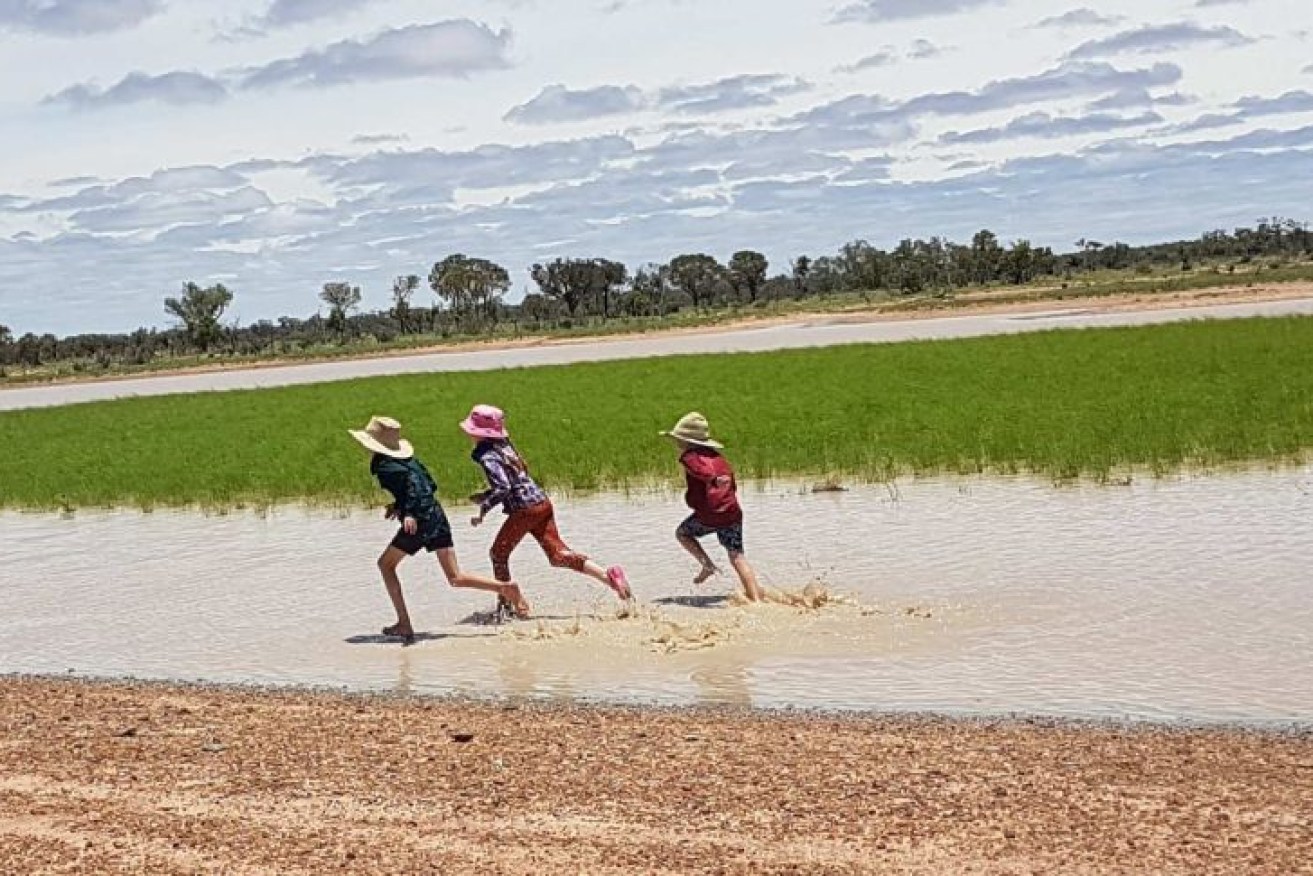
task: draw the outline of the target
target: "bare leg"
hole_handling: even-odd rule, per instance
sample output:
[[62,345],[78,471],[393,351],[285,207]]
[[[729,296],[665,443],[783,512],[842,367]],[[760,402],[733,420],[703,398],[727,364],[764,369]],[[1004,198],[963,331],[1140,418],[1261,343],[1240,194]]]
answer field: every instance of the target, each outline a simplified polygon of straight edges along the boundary
[[756,574],[742,552],[731,552],[729,555],[731,564],[738,575],[746,596],[751,602],[759,602],[764,600],[764,595],[757,580]]
[[619,566],[613,566],[608,569],[604,569],[592,560],[585,560],[577,570],[582,574],[592,578],[605,585],[623,601],[628,602],[633,600],[633,593],[623,569]]
[[397,614],[397,621],[395,626],[387,628],[399,635],[405,636],[413,634],[413,629],[406,606],[397,569],[401,561],[407,557],[407,553],[390,545],[379,558],[377,564],[384,581],[386,590]]
[[473,589],[494,593],[506,599],[521,616],[529,616],[529,607],[518,585],[512,582],[504,582],[461,571],[454,548],[445,548],[435,552],[439,563],[450,586],[458,588]]
[[714,575],[718,571],[711,559],[697,540],[677,532],[677,539],[681,546],[699,562],[701,569],[694,579],[694,584],[701,584]]
[[609,587],[608,577],[606,570],[593,561],[589,560],[584,563],[580,572],[585,575],[592,578],[600,583]]

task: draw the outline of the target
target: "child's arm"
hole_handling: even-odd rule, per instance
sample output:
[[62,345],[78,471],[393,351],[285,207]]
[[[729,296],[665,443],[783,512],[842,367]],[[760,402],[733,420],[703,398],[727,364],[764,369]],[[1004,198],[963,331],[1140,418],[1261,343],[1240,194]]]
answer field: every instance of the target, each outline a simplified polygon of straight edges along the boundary
[[412,500],[408,473],[403,469],[384,467],[378,473],[378,479],[381,486],[392,495],[393,501],[384,512],[387,519],[398,518],[408,530],[415,526],[415,511]]

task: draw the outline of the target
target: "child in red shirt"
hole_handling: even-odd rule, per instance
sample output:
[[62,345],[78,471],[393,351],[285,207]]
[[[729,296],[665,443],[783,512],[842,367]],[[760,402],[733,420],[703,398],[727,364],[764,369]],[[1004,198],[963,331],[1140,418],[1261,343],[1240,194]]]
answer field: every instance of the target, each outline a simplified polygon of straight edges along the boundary
[[684,500],[693,512],[676,530],[677,540],[702,566],[693,581],[700,585],[718,571],[697,539],[714,533],[726,551],[749,601],[756,602],[765,599],[754,571],[745,558],[742,529],[743,514],[737,498],[737,489],[732,466],[718,451],[724,446],[710,438],[709,424],[703,414],[692,412],[681,418],[674,428],[661,434],[676,441],[681,451],[680,460],[685,472],[687,487]]

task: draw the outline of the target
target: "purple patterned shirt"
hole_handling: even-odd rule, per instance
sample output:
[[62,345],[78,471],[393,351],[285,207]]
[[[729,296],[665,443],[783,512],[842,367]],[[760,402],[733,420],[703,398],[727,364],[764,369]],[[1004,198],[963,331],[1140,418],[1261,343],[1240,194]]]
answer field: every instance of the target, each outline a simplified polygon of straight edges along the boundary
[[507,514],[537,505],[547,500],[547,496],[528,473],[522,459],[509,441],[486,440],[479,442],[471,456],[483,469],[490,488],[477,496],[481,514],[500,504]]

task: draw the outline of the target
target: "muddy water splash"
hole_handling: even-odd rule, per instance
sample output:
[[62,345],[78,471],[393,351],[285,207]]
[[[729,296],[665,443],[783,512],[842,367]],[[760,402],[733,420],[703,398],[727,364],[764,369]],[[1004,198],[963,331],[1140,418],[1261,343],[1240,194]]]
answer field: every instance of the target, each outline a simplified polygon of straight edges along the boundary
[[[432,558],[418,557],[402,567],[420,641],[406,649],[376,633],[391,618],[372,561],[392,532],[375,514],[281,510],[267,516],[80,512],[72,517],[0,514],[0,671],[87,674],[616,701],[862,709],[1313,722],[1313,586],[1313,472],[1285,471],[1059,488],[1026,479],[911,481],[838,493],[812,493],[808,484],[770,484],[746,492],[748,550],[773,597],[767,605],[742,605],[728,576],[695,587],[691,562],[672,540],[682,509],[674,495],[604,496],[560,502],[566,540],[604,562],[625,562],[642,603],[626,618],[603,587],[547,566],[530,544],[517,553],[514,567],[536,609],[536,620],[493,626],[485,596],[447,589]],[[486,571],[491,530],[457,532],[464,565]]]

